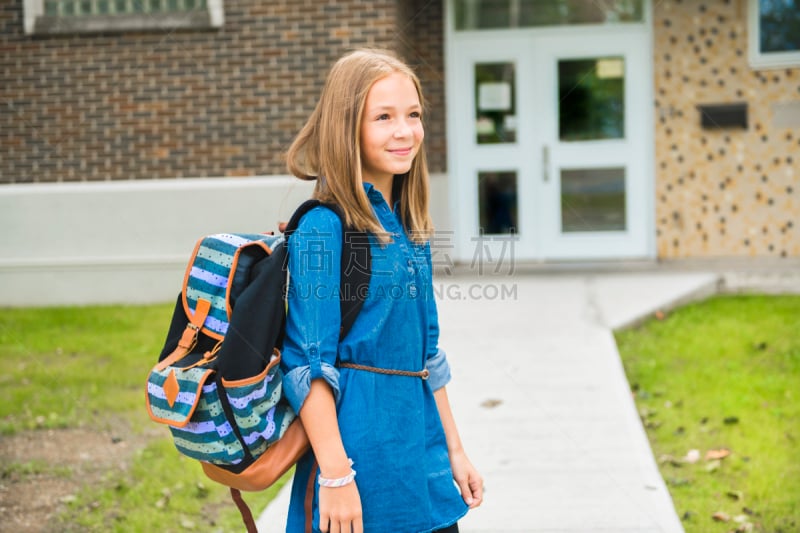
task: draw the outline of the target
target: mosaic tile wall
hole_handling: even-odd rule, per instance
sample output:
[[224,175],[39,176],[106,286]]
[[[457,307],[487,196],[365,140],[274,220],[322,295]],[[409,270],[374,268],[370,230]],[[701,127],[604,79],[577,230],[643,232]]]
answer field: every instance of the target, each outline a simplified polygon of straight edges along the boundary
[[[800,106],[800,68],[763,70],[752,70],[748,64],[747,17],[746,0],[665,0],[653,3],[656,134],[656,220],[658,257],[664,258],[727,256],[800,257],[800,122],[785,128],[775,124],[774,104]],[[720,104],[746,101],[748,108],[748,128],[702,129],[700,123],[699,104]]]

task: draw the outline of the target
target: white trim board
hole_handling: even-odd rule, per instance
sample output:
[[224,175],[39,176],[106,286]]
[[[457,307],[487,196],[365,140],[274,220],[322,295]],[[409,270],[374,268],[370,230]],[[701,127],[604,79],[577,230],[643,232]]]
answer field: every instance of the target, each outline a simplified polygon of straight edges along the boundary
[[[279,221],[287,221],[296,207],[312,193],[314,182],[304,182],[290,176],[262,176],[242,178],[207,178],[13,185],[0,187],[0,269],[0,307],[169,302],[177,295],[188,258],[197,239],[209,233],[276,231]],[[446,209],[447,177],[443,174],[431,175],[431,211],[438,231],[448,230]]]
[[277,230],[278,222],[287,220],[297,205],[310,196],[314,185],[286,175],[242,178],[186,179],[119,182],[16,185],[0,187],[0,223],[5,230],[0,235],[0,306],[23,306],[162,302],[174,299],[179,289],[184,268],[196,240],[204,234],[223,232],[259,232]]

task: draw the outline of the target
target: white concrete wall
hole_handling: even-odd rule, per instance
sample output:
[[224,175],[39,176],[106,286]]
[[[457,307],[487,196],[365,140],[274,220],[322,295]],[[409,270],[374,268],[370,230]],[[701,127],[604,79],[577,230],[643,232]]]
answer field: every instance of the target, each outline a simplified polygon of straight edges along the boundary
[[[297,205],[310,196],[314,182],[304,182],[288,176],[166,180],[119,182],[15,185],[0,187],[0,297],[0,306],[30,306],[111,303],[144,303],[170,301],[177,295],[187,260],[196,240],[205,234],[223,232],[256,232],[277,230],[277,223],[288,219]],[[438,228],[447,227],[447,200],[446,177],[432,176],[433,203],[432,210]]]

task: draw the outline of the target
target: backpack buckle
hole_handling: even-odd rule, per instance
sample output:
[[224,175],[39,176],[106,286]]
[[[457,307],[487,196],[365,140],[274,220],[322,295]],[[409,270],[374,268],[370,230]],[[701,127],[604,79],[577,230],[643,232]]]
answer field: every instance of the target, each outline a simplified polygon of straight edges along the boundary
[[181,371],[186,371],[193,368],[211,363],[215,360],[220,349],[223,341],[219,341],[212,350],[206,351],[203,355],[201,359],[190,365],[182,368]]

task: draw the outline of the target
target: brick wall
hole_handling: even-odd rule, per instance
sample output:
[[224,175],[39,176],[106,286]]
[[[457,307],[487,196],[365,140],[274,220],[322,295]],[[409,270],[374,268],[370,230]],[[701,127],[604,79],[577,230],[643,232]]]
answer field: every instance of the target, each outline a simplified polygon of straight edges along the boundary
[[22,0],[2,0],[0,12],[0,183],[12,183],[286,174],[282,154],[313,108],[329,65],[346,50],[360,46],[391,47],[409,59],[422,78],[430,104],[427,122],[432,171],[443,171],[445,163],[442,28],[442,2],[388,0],[300,1],[225,0],[225,27],[219,31],[137,33],[38,37],[24,36],[22,24]]
[[446,172],[446,131],[444,45],[444,17],[443,8],[444,0],[399,0],[398,27],[397,33],[398,51],[414,69],[420,79],[426,101],[425,117],[424,121],[426,136],[425,140],[430,172]]

